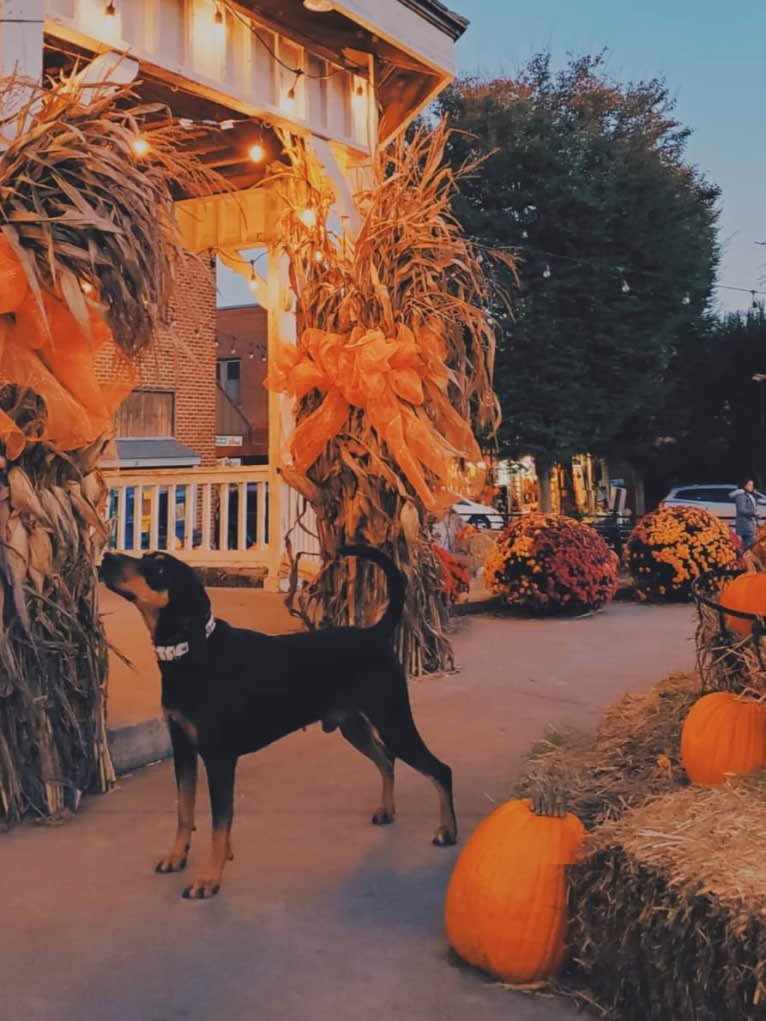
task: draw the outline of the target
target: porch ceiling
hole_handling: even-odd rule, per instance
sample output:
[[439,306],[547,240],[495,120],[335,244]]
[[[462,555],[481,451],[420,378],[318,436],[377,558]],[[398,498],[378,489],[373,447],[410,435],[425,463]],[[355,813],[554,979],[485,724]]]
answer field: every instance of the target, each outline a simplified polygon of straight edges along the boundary
[[[266,166],[281,158],[282,150],[275,133],[267,122],[249,118],[242,119],[236,110],[153,75],[149,69],[142,67],[135,91],[141,102],[163,105],[176,120],[185,119],[195,122],[185,134],[181,151],[197,158],[224,178],[228,189],[240,190],[252,187],[262,182]],[[63,44],[57,39],[46,37],[44,68],[47,76],[70,70],[77,64],[84,65],[92,59],[94,53],[70,43]],[[147,133],[168,123],[167,115],[159,114],[145,125]],[[264,149],[263,158],[256,163],[248,157],[249,148],[257,143]],[[235,122],[229,130],[202,125],[200,121],[224,122],[231,119]],[[180,200],[187,197],[179,189],[175,197]]]

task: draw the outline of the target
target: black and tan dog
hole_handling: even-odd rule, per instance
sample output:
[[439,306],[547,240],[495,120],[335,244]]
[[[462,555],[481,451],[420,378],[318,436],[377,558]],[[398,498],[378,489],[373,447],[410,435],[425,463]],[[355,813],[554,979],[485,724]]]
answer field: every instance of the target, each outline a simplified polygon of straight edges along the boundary
[[372,818],[377,825],[394,821],[394,761],[398,757],[434,781],[439,795],[440,821],[433,843],[451,846],[457,839],[450,768],[434,757],[422,740],[412,717],[406,678],[392,648],[391,636],[404,608],[404,581],[390,560],[377,550],[350,546],[340,552],[372,560],[385,571],[390,601],[380,621],[370,628],[342,628],[273,636],[231,626],[212,617],[209,597],[193,569],[170,555],[155,552],[139,558],[106,554],[100,571],[107,587],[136,605],[151,632],[162,676],[162,707],[171,735],[178,792],[178,820],[175,841],[157,866],[157,872],[174,872],[185,868],[193,829],[198,754],[207,769],[213,823],[212,850],[208,864],[184,891],[184,897],[205,898],[218,893],[225,862],[232,857],[230,838],[237,757],[255,751],[296,730],[320,721],[328,732],[339,727],[344,737],[378,767],[382,777],[382,802]]

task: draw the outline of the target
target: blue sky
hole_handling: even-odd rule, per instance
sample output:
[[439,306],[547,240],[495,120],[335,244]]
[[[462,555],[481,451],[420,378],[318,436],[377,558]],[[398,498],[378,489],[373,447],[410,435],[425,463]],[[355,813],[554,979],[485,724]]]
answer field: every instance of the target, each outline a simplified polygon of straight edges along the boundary
[[[766,239],[766,130],[764,126],[766,14],[766,0],[580,0],[448,0],[449,5],[472,21],[458,51],[460,73],[513,74],[532,54],[549,48],[558,64],[569,54],[595,53],[607,48],[609,71],[621,81],[663,76],[677,100],[677,117],[693,130],[688,155],[722,190],[720,232],[723,255],[719,279],[724,284],[766,292],[766,248],[755,244]],[[243,280],[225,271],[219,277],[222,304],[248,303],[252,298]],[[747,308],[751,294],[721,289],[717,294],[723,309]]]
[[[458,48],[461,73],[512,74],[532,54],[549,48],[558,64],[569,54],[595,53],[607,47],[609,71],[620,80],[663,77],[677,100],[677,118],[693,130],[688,155],[722,189],[720,233],[723,255],[719,282],[766,292],[766,247],[757,247],[756,241],[766,241],[766,130],[764,126],[764,100],[766,96],[766,2],[760,0],[549,0],[453,0],[449,5],[472,21]],[[722,308],[732,309],[749,306],[751,295],[721,289],[719,298]]]

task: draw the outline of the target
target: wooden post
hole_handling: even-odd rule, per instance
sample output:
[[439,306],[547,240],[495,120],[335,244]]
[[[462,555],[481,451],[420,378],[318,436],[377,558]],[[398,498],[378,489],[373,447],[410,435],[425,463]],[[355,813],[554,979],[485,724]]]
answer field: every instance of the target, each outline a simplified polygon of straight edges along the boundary
[[[293,400],[270,390],[268,397],[269,421],[268,457],[269,461],[269,518],[268,573],[263,586],[270,591],[279,591],[279,574],[284,548],[284,510],[286,503],[285,485],[278,470],[287,458],[289,441],[294,427]],[[295,298],[289,284],[289,258],[271,246],[268,256],[268,366],[274,366],[280,342],[296,342]]]

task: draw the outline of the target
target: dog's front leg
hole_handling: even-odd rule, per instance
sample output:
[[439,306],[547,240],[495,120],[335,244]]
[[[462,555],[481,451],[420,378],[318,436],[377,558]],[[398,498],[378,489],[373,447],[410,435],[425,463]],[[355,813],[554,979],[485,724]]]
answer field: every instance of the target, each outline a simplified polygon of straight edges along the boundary
[[218,893],[225,864],[231,856],[231,828],[233,816],[233,802],[235,773],[237,758],[228,754],[213,754],[205,756],[205,763],[208,776],[213,830],[210,858],[206,866],[189,886],[182,892],[185,898],[202,899],[214,896]]
[[168,719],[168,724],[173,748],[175,773],[177,786],[177,826],[175,839],[169,851],[161,858],[156,867],[157,873],[170,873],[183,870],[186,866],[191,840],[191,835],[194,829],[198,750],[176,722]]

